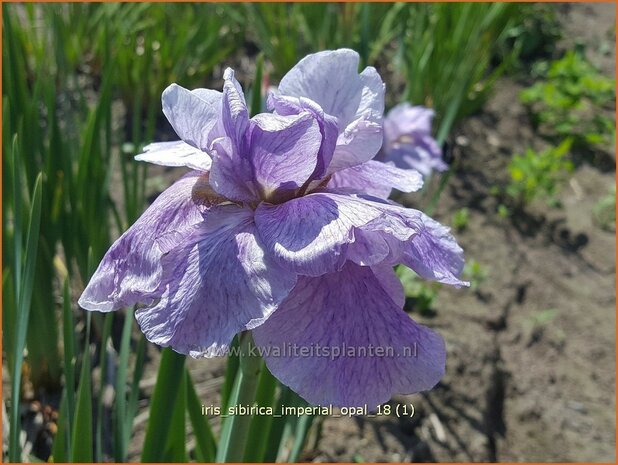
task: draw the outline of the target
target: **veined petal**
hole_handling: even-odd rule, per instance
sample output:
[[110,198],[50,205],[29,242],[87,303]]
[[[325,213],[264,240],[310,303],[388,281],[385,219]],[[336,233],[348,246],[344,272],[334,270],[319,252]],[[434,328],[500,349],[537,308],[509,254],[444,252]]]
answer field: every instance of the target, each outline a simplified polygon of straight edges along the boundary
[[[283,78],[279,86],[281,97],[293,97],[310,99],[327,114],[336,117],[339,135],[326,174],[331,174],[339,170],[360,164],[374,157],[382,145],[382,122],[384,106],[384,84],[374,67],[367,67],[362,73],[358,74],[359,54],[346,48],[333,51],[326,51],[313,54],[304,58],[289,72]],[[280,102],[281,108],[290,102]]]
[[190,91],[176,84],[173,84],[166,88],[162,95],[163,112],[179,137],[187,143],[201,150],[205,151],[209,149],[211,131],[217,124],[220,116],[222,96],[221,92],[207,89],[198,89]]
[[243,143],[244,136],[249,124],[249,116],[243,91],[239,83],[235,77],[234,72],[231,68],[227,68],[224,73],[224,79],[223,98],[221,122],[225,135],[230,138],[235,152],[242,152],[244,148]]
[[312,404],[343,406],[368,406],[373,408],[389,400],[393,394],[410,394],[432,388],[444,375],[446,353],[443,339],[430,329],[416,323],[395,303],[377,275],[381,271],[349,263],[340,271],[318,277],[301,277],[289,297],[267,321],[253,331],[254,339],[259,347],[272,374]]
[[381,122],[383,118],[384,110],[385,85],[377,71],[374,67],[366,67],[360,74],[360,79],[363,87],[362,88],[361,100],[354,119],[361,117],[376,122]]
[[228,199],[241,202],[249,202],[259,200],[259,195],[254,180],[253,169],[250,158],[246,156],[240,156],[237,151],[231,138],[227,137],[223,137],[213,141],[212,148],[212,158],[213,160],[210,173],[210,182],[215,191]]
[[420,189],[423,184],[422,176],[418,171],[409,169],[401,169],[387,163],[373,160],[370,160],[362,164],[339,171],[333,174],[327,186],[330,188],[344,188],[386,199],[390,194],[393,187],[403,192],[414,192]]
[[281,265],[298,274],[317,276],[340,269],[345,264],[347,246],[354,241],[354,228],[368,223],[381,215],[381,210],[365,203],[354,196],[348,196],[341,194],[313,193],[303,197],[292,199],[282,204],[274,205],[263,203],[258,206],[255,218],[257,229],[266,247]]
[[346,127],[344,131],[339,134],[334,154],[331,162],[328,168],[328,174],[347,168],[362,164],[371,159],[376,155],[382,146],[383,138],[383,134],[382,123],[363,118],[359,118]]
[[203,219],[201,206],[206,201],[196,192],[204,181],[201,173],[192,172],[182,178],[162,193],[144,213],[110,248],[103,258],[79,300],[79,305],[86,310],[111,311],[139,303],[146,303],[158,296],[158,288],[161,281],[161,257],[173,247],[180,244]]
[[208,154],[182,141],[166,142],[152,143],[144,147],[144,152],[135,156],[135,160],[142,161],[164,166],[177,167],[184,166],[201,171],[209,171],[211,164],[211,159]]
[[340,122],[340,129],[352,121],[360,104],[363,86],[358,74],[359,56],[355,51],[348,49],[340,49],[333,51],[324,51],[308,55],[299,61],[282,79],[278,88],[283,95],[295,97],[305,97],[314,101],[327,113],[337,118]]
[[305,111],[310,112],[314,117],[319,125],[322,141],[318,154],[316,167],[311,179],[321,179],[326,173],[328,167],[332,159],[338,136],[338,122],[336,117],[326,114],[322,108],[315,102],[307,98],[303,97],[298,98],[285,96],[271,92],[268,97],[268,108],[281,115],[295,115]]
[[253,329],[263,323],[285,298],[296,282],[296,276],[281,269],[267,257],[256,234],[250,209],[229,205],[219,209],[207,219],[184,245],[175,249],[165,256],[161,299],[157,304],[136,310],[136,319],[148,340],[158,345],[172,347],[175,351],[195,357],[209,357],[223,354],[236,334],[243,330]]
[[267,249],[283,268],[302,275],[318,276],[340,270],[348,260],[365,266],[405,264],[425,278],[457,286],[464,286],[469,284],[458,279],[463,267],[463,252],[447,229],[419,211],[402,207],[377,198],[346,193],[324,192],[315,192],[278,205],[260,204],[257,209],[255,219],[258,231]]
[[305,111],[298,115],[286,116],[267,114],[260,114],[251,119],[251,133],[249,145],[249,155],[253,171],[254,179],[262,193],[262,198],[267,199],[292,193],[299,189],[310,177],[315,170],[322,138],[317,120],[309,112]]

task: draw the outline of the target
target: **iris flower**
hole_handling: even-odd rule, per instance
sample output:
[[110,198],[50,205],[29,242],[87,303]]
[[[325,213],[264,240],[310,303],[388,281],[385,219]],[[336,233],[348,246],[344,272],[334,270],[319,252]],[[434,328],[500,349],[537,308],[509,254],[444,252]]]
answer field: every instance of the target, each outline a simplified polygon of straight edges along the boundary
[[[458,278],[463,266],[462,251],[446,228],[419,211],[405,208],[385,199],[393,188],[410,192],[422,187],[420,174],[372,160],[381,147],[384,85],[374,67],[358,73],[359,57],[354,51],[344,49],[305,56],[282,80],[277,91],[270,94],[268,103],[273,112],[249,117],[243,92],[231,69],[225,70],[223,92],[203,89],[187,90],[173,83],[162,95],[164,112],[181,141],[151,144],[136,159],[168,166],[185,166],[192,170],[161,194],[137,221],[110,247],[78,302],[84,309],[108,312],[140,303],[134,314],[148,341],[196,358],[226,354],[235,335],[249,329],[272,374],[312,404],[378,406],[396,393],[412,393],[432,388],[445,373],[445,347],[441,336],[414,321],[403,310],[404,292],[392,266],[403,263],[424,278],[457,286],[467,285]],[[372,354],[359,350],[381,347]],[[328,356],[316,350],[329,347]]]
[[428,176],[434,171],[445,171],[448,167],[442,158],[442,149],[431,134],[432,121],[434,116],[433,110],[420,106],[413,106],[408,103],[401,103],[391,109],[384,120],[384,145],[378,158],[386,162],[390,162],[400,168],[417,170],[424,176]]

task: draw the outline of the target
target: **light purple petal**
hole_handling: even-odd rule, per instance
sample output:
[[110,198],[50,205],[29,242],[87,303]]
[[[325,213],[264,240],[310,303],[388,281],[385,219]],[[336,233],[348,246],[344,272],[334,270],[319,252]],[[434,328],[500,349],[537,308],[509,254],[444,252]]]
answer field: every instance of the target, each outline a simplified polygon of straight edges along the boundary
[[227,68],[224,73],[224,84],[221,123],[224,133],[219,130],[219,134],[224,134],[231,139],[235,151],[240,152],[244,149],[243,144],[244,137],[249,124],[249,116],[243,91],[235,76],[234,72],[231,68]]
[[385,85],[377,71],[374,67],[367,67],[360,74],[360,79],[363,87],[362,89],[361,100],[354,119],[361,117],[374,122],[381,122],[383,118],[384,110]]
[[418,133],[431,134],[432,126],[432,121],[435,115],[434,110],[421,106],[413,106],[406,102],[397,105],[390,110],[384,120],[385,139],[390,140],[394,140],[405,134]]
[[383,136],[382,121],[376,122],[369,119],[359,118],[346,127],[344,131],[339,134],[334,154],[328,169],[328,174],[347,168],[361,164],[373,158],[378,152],[382,146]]
[[399,308],[403,308],[406,300],[404,286],[391,265],[377,265],[372,267],[375,277],[380,283],[383,288],[391,298],[394,304]]
[[144,213],[111,247],[102,260],[79,300],[79,305],[86,310],[110,311],[133,305],[138,302],[149,302],[157,295],[157,290],[161,281],[161,258],[174,245],[180,244],[193,228],[203,220],[201,205],[205,205],[201,193],[206,179],[197,172],[192,172],[182,178],[162,193]]
[[302,197],[293,199],[279,205],[260,204],[256,210],[255,222],[266,247],[281,265],[296,273],[315,276],[340,269],[345,263],[347,246],[354,241],[354,229],[370,222],[382,214],[381,209],[365,204],[362,200],[350,195],[318,193],[313,193]]
[[269,114],[259,114],[250,121],[248,131],[241,151],[234,146],[232,139],[228,137],[215,140],[213,144],[213,160],[210,179],[215,190],[231,200],[249,202],[261,199],[273,201],[292,197],[309,178],[315,170],[322,139],[318,123],[308,111],[298,115],[284,116]]
[[395,394],[409,394],[429,389],[436,385],[444,374],[446,353],[443,339],[430,329],[416,323],[391,299],[388,291],[383,288],[381,279],[376,277],[376,269],[349,264],[340,271],[315,278],[301,277],[290,296],[264,324],[253,331],[255,341],[265,356],[266,364],[275,377],[312,404],[343,406],[367,406],[373,408],[387,401]]
[[401,262],[412,269],[423,278],[459,287],[469,285],[469,283],[459,279],[464,267],[464,260],[463,251],[454,238],[450,233],[450,229],[441,224],[419,211],[410,209],[406,212],[411,225],[415,223],[418,231],[416,236],[404,250],[404,256]]
[[431,134],[431,125],[434,114],[433,110],[420,106],[412,106],[407,103],[402,103],[393,108],[388,114],[384,121],[384,144],[380,158],[385,161],[394,163],[397,167],[416,169],[425,176],[430,175],[432,171],[444,171],[449,167],[442,159],[442,150]]
[[306,111],[310,112],[318,122],[322,139],[315,170],[311,177],[313,179],[321,179],[326,173],[328,167],[332,159],[338,136],[338,123],[336,117],[326,114],[318,104],[307,98],[301,97],[300,98],[284,96],[271,92],[268,97],[268,107],[281,115],[294,115]]
[[448,165],[442,160],[442,151],[434,139],[429,136],[419,136],[406,143],[396,143],[384,147],[385,156],[384,160],[394,164],[400,168],[405,169],[413,169],[418,171],[424,176],[428,176],[434,171],[444,171],[448,169]]
[[330,188],[344,188],[386,199],[390,194],[393,187],[403,192],[414,192],[420,189],[424,183],[421,175],[418,171],[409,169],[405,170],[383,162],[370,160],[362,164],[339,171],[333,174],[327,186]]
[[409,209],[379,199],[347,193],[317,192],[278,205],[260,204],[256,211],[255,222],[266,247],[281,266],[301,275],[317,276],[340,270],[348,259],[366,267],[381,264],[393,265],[403,263],[425,278],[457,286],[468,285],[458,278],[463,268],[463,252],[447,229],[417,210]]
[[374,157],[382,145],[382,122],[384,106],[384,84],[374,67],[367,67],[362,73],[358,73],[359,55],[350,49],[340,49],[333,51],[325,51],[310,55],[301,60],[282,80],[279,87],[280,95],[285,96],[311,99],[327,114],[337,118],[339,135],[334,153],[326,174],[331,174],[339,170],[360,164]]
[[205,222],[184,245],[173,250],[164,259],[164,290],[159,301],[156,305],[136,310],[136,319],[148,340],[158,345],[172,347],[175,351],[195,357],[207,357],[222,355],[231,342],[234,335],[243,330],[252,329],[263,323],[285,298],[296,282],[296,276],[283,270],[267,258],[255,232],[255,227],[252,220],[253,211],[235,206],[220,207],[214,214],[208,216]]
[[220,117],[222,94],[214,90],[198,89],[190,91],[176,84],[173,84],[166,88],[162,95],[163,112],[179,137],[187,143],[203,151],[208,151],[211,139],[210,135],[211,131],[217,124]]
[[253,169],[250,159],[246,156],[240,156],[231,138],[227,137],[222,137],[214,141],[212,145],[212,158],[213,160],[210,173],[210,182],[215,191],[228,199],[241,202],[248,202],[257,201],[260,197],[254,182]]
[[209,171],[211,164],[211,159],[208,154],[182,141],[174,141],[172,142],[162,142],[150,144],[144,147],[144,152],[135,156],[135,160],[151,163],[164,166],[177,167],[184,166],[201,171]]
[[340,129],[353,120],[361,101],[362,85],[358,72],[359,56],[355,51],[348,49],[340,49],[333,51],[325,51],[308,55],[301,60],[283,77],[278,88],[283,95],[295,97],[305,97],[314,101],[327,113],[338,118],[340,122]]
[[295,193],[310,177],[316,168],[322,138],[318,122],[309,112],[305,111],[298,115],[290,116],[282,116],[270,114],[259,114],[251,120],[251,133],[249,145],[249,153],[255,182],[259,185],[262,199],[271,199]]

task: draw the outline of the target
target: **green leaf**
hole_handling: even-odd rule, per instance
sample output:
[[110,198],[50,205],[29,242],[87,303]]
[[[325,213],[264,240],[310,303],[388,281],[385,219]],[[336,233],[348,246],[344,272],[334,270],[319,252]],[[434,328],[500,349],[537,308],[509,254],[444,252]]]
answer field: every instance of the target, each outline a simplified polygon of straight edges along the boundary
[[85,344],[83,355],[80,379],[76,405],[75,422],[73,426],[72,437],[72,446],[71,461],[84,463],[93,462],[93,427],[92,404],[91,374],[90,361],[90,353],[89,349],[90,341],[91,313],[86,312],[87,326]]
[[[261,357],[250,354],[253,340],[250,332],[245,332],[240,335],[240,348],[239,367],[233,389],[228,402],[228,406],[245,405],[253,405],[255,401],[257,383],[262,362]],[[219,446],[217,452],[217,462],[221,463],[228,462],[238,462],[243,459],[247,443],[251,419],[249,415],[230,415],[222,421]]]
[[[9,443],[9,459],[13,462],[21,461],[21,450],[19,439],[21,429],[19,411],[20,398],[21,370],[32,296],[34,274],[36,263],[39,235],[41,212],[42,175],[39,173],[36,180],[32,200],[24,258],[23,274],[17,296],[17,317],[13,352],[14,356],[11,389],[10,432]],[[22,247],[22,244],[14,244],[18,247]]]
[[115,456],[117,462],[125,462],[128,449],[128,441],[129,435],[125,434],[126,418],[126,404],[127,398],[126,394],[127,388],[127,375],[129,360],[131,334],[133,317],[131,313],[126,312],[121,339],[120,351],[118,365],[118,370],[116,376],[116,384],[115,388],[116,394],[115,399],[116,399],[114,420],[115,448]]
[[187,462],[186,445],[186,441],[185,416],[187,407],[186,398],[187,393],[186,384],[186,370],[181,376],[181,383],[171,408],[170,429],[167,439],[165,452],[161,459],[166,462],[181,463]]
[[[228,406],[229,401],[236,377],[239,366],[239,357],[228,355],[225,374],[223,385],[221,389],[221,401],[222,411],[226,411]],[[235,353],[239,347],[239,337],[235,336],[230,347],[230,353]]]
[[[100,362],[100,371],[101,375],[100,379],[99,392],[103,394],[106,384],[106,378],[108,358],[108,352],[107,347],[109,338],[110,338],[114,316],[114,312],[110,312],[105,315],[101,339]],[[95,459],[98,463],[103,460],[103,396],[99,395],[97,399],[97,412],[95,428]]]
[[184,375],[185,356],[177,353],[168,347],[162,351],[160,364],[156,382],[150,404],[150,414],[141,458],[142,462],[159,462],[164,454],[171,426],[170,421],[170,411],[174,404],[169,399],[177,399]]
[[214,462],[216,457],[216,442],[207,418],[201,414],[201,404],[188,370],[186,370],[187,406],[191,423],[196,441],[196,457],[198,462]]
[[68,421],[67,394],[67,390],[65,389],[62,394],[60,405],[58,410],[59,414],[57,422],[57,431],[55,435],[51,453],[50,461],[56,463],[64,463],[68,462],[71,448],[70,445],[70,434],[68,433],[70,430]]
[[[277,461],[286,424],[289,418],[280,416],[273,419],[268,437],[266,450],[264,458],[264,462],[269,463],[273,463]],[[294,394],[287,386],[281,386],[281,388],[276,408],[275,409],[275,414],[281,415],[283,405],[284,406],[293,406]]]
[[124,426],[125,436],[125,441],[128,445],[130,439],[133,427],[133,423],[138,410],[139,390],[139,384],[144,372],[144,368],[147,344],[145,337],[141,334],[138,344],[131,388],[126,410],[125,427]]
[[[246,450],[244,458],[244,462],[262,462],[266,451],[268,437],[273,419],[272,415],[255,415],[251,421]],[[272,375],[263,362],[259,377],[256,395],[256,405],[260,407],[269,407],[273,405],[276,389],[278,382]]]
[[[75,340],[73,315],[71,305],[71,298],[68,278],[64,281],[63,294],[63,325],[64,347],[64,365],[66,405],[67,415],[66,419],[67,423],[67,430],[71,432],[74,419],[75,405],[75,395],[74,391],[75,387]],[[68,450],[71,450],[70,435],[67,435],[68,445]]]

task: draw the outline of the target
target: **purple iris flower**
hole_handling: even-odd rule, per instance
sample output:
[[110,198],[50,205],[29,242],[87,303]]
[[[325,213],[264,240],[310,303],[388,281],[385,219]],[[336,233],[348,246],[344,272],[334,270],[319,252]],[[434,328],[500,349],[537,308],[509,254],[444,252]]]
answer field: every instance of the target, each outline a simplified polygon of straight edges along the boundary
[[424,278],[457,286],[467,285],[458,278],[464,264],[462,251],[446,228],[419,211],[405,208],[386,200],[392,187],[409,192],[421,188],[420,174],[372,160],[381,146],[384,84],[373,67],[358,73],[359,56],[349,49],[317,53],[304,58],[286,75],[268,101],[275,112],[249,117],[243,92],[231,69],[225,71],[223,93],[202,89],[189,91],[173,83],[162,95],[164,113],[182,141],[152,144],[136,159],[169,166],[185,166],[193,169],[161,194],[137,221],[111,246],[79,300],[82,308],[107,312],[140,303],[135,316],[148,341],[197,358],[225,354],[235,334],[252,329],[254,340],[272,374],[311,403],[344,406],[367,404],[373,408],[397,393],[411,393],[432,388],[442,377],[445,367],[445,347],[441,336],[412,320],[402,309],[405,295],[392,265],[403,263]]
[[408,103],[401,103],[391,109],[384,120],[384,144],[378,158],[384,161],[393,163],[397,167],[417,170],[424,176],[428,176],[434,171],[445,171],[449,166],[443,161],[441,148],[431,134],[432,120],[434,116],[433,110],[420,106],[413,106]]

